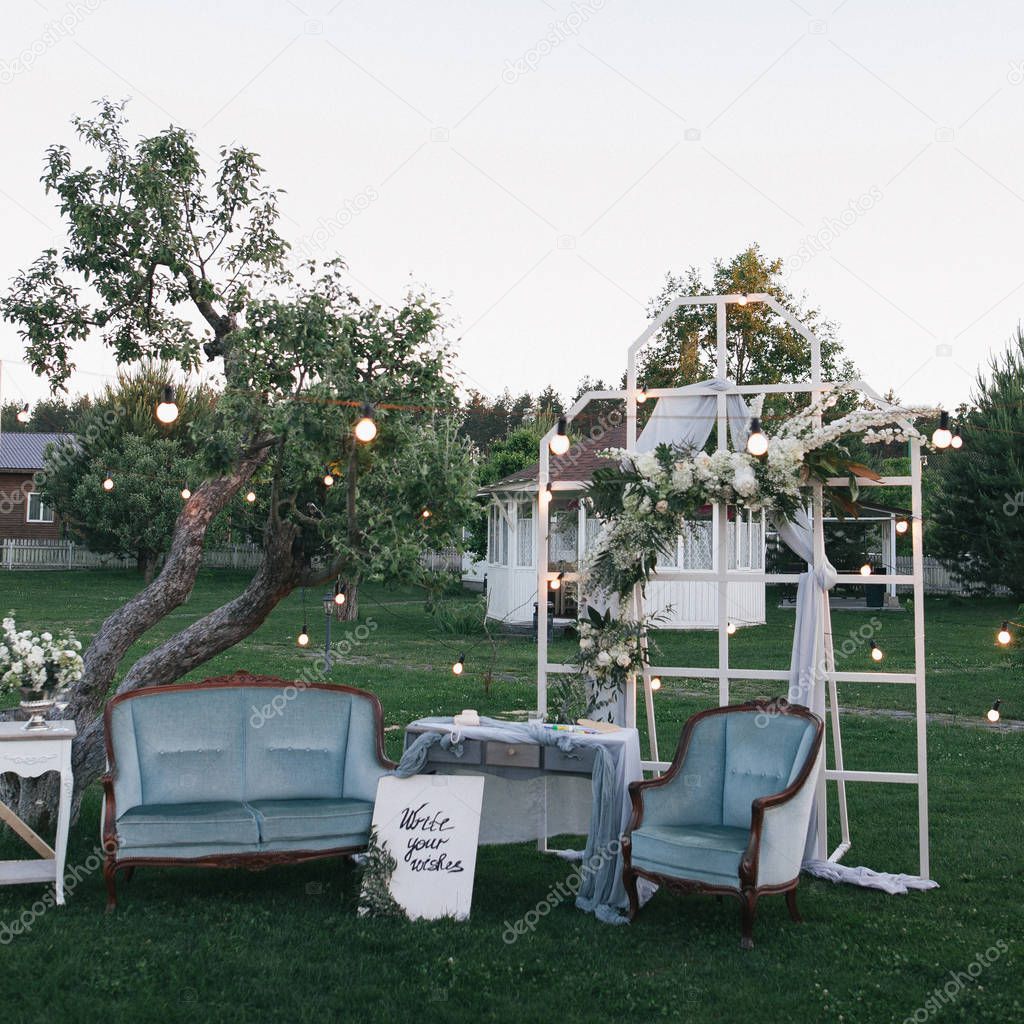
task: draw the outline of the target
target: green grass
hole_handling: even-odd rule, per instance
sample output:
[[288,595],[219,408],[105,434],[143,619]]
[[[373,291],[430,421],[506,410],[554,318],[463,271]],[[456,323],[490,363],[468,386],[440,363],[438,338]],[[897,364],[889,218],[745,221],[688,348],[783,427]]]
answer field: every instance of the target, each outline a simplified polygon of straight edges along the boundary
[[[929,710],[962,717],[962,725],[935,724],[929,729],[933,868],[940,890],[898,898],[806,879],[799,890],[805,925],[790,924],[781,898],[767,898],[760,908],[753,953],[738,950],[738,911],[734,902],[659,894],[631,927],[611,928],[563,904],[511,946],[502,941],[507,921],[517,920],[569,874],[569,865],[524,845],[480,849],[471,921],[411,924],[359,919],[353,912],[357,875],[346,862],[330,861],[267,871],[141,870],[123,893],[119,913],[105,917],[101,875],[87,872],[64,908],[45,912],[0,951],[6,972],[5,1021],[194,1021],[619,1020],[900,1022],[913,1015],[934,990],[1000,940],[1010,948],[928,1019],[943,1021],[1021,1020],[1019,890],[1024,863],[1019,836],[1024,733],[988,730],[977,723],[995,696],[1003,698],[1005,718],[1022,717],[1024,682],[1006,652],[993,647],[994,629],[1011,609],[1000,601],[938,601],[927,604]],[[532,706],[534,645],[528,640],[461,636],[436,629],[415,590],[376,587],[363,595],[362,620],[371,630],[330,677],[378,693],[388,726],[401,727],[417,716],[472,707],[497,716]],[[133,574],[13,574],[0,576],[0,609],[13,608],[26,627],[74,627],[83,639],[140,584]],[[911,787],[850,786],[854,846],[846,862],[895,871],[916,871],[916,804]],[[301,597],[293,594],[248,641],[191,674],[198,679],[240,668],[295,678],[314,657],[293,643],[302,621]],[[887,716],[844,716],[846,764],[855,768],[913,768],[914,723]],[[769,601],[769,625],[740,631],[730,646],[735,665],[787,668],[794,615]],[[716,686],[697,680],[668,680],[658,695],[658,734],[663,753],[671,752],[686,717],[716,701]],[[129,653],[125,665],[163,638],[236,592],[243,577],[205,572],[191,600]],[[885,670],[910,668],[912,617],[886,612],[876,640],[886,653]],[[665,663],[715,664],[715,635],[689,632],[660,637]],[[841,688],[844,706],[912,709],[911,687],[858,685]],[[85,865],[98,840],[99,794],[91,790],[70,841],[69,865]],[[0,924],[29,913],[43,888],[0,887]],[[834,613],[836,643],[871,617],[867,612]],[[323,637],[318,593],[308,601],[313,648]],[[844,659],[843,669],[871,668],[865,644]],[[0,856],[21,856],[23,848],[8,834],[0,835]],[[734,688],[734,699],[770,690],[761,682]],[[465,649],[468,669],[456,679],[449,664]],[[389,754],[399,753],[401,728],[387,733]],[[566,656],[572,645],[559,640],[552,657]]]

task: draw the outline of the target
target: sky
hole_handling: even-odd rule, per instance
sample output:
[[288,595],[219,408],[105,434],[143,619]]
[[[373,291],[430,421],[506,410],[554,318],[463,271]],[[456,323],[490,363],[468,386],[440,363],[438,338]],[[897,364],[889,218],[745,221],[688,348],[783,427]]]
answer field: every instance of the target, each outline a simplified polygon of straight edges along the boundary
[[[47,146],[73,140],[69,120],[101,96],[128,98],[133,132],[153,133],[172,123],[191,128],[212,169],[220,146],[237,142],[260,153],[270,181],[285,189],[281,230],[301,255],[345,258],[357,290],[395,304],[416,284],[447,301],[466,385],[490,395],[553,386],[570,395],[583,375],[617,381],[665,274],[733,255],[753,242],[785,261],[787,286],[833,319],[864,380],[909,402],[953,406],[968,398],[975,374],[1014,332],[1024,305],[1024,181],[1024,10],[1018,2],[789,0],[711,4],[662,0],[390,0],[173,0],[25,0],[0,6],[0,99],[6,142],[0,173],[0,280],[5,284],[49,245],[61,245],[60,217],[38,183]],[[34,401],[48,391],[24,363],[15,326],[2,323],[3,399]],[[71,391],[96,391],[115,369],[111,355],[91,341],[80,348]]]

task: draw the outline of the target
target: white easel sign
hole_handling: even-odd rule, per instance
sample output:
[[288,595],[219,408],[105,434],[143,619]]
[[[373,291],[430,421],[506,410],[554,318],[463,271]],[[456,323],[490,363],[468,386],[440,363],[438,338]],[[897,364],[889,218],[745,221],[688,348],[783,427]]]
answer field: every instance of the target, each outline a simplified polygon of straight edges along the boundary
[[458,920],[468,919],[471,906],[484,783],[483,777],[432,775],[420,775],[405,779],[389,776],[379,779],[372,821],[379,840],[386,845],[397,864],[390,881],[390,892],[411,920],[453,917]]

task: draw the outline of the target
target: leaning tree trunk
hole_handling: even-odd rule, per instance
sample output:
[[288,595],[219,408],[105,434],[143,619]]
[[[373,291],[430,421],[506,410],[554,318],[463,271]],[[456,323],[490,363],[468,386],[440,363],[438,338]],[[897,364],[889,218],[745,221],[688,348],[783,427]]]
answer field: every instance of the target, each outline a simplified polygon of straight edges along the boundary
[[[102,743],[102,714],[119,664],[132,644],[188,598],[200,568],[206,532],[212,521],[268,457],[269,449],[261,448],[244,458],[232,472],[202,485],[183,507],[175,526],[170,550],[159,577],[105,619],[85,652],[83,677],[72,691],[64,717],[75,720],[79,733],[71,753],[76,771],[74,809],[76,816],[82,790],[103,772]],[[0,798],[36,830],[53,828],[56,820],[58,785],[52,772],[36,779],[23,779],[8,775],[0,777]],[[139,678],[136,665],[127,678]],[[161,649],[142,659],[147,662]]]

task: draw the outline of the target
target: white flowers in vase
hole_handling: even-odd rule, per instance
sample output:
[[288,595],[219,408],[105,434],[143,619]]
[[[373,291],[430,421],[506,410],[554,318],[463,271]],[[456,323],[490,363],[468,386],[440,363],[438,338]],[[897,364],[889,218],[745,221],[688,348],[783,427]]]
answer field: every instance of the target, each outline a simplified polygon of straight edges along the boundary
[[49,696],[81,679],[83,674],[82,645],[68,629],[55,637],[50,631],[35,635],[29,629],[18,631],[13,614],[1,620],[2,638],[0,642],[0,692],[8,692],[18,687]]

